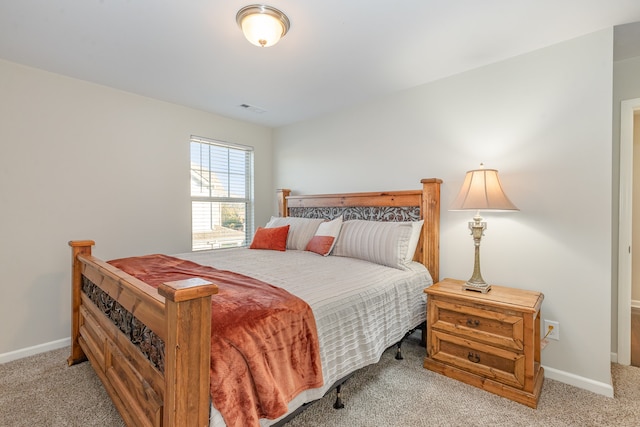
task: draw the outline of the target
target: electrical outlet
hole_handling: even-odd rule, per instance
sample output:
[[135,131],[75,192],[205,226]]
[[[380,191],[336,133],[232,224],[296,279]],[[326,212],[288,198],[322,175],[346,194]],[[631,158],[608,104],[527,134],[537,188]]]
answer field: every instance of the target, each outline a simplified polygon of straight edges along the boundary
[[543,330],[542,335],[549,339],[560,340],[559,326],[559,322],[555,321],[552,321],[544,319],[543,322]]

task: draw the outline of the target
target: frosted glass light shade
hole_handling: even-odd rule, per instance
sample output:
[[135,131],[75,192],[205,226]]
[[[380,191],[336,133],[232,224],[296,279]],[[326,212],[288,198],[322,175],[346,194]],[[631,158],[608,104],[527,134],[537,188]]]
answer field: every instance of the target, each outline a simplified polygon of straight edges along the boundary
[[257,46],[264,47],[268,47],[275,44],[288,32],[290,25],[288,18],[279,10],[269,6],[263,5],[251,5],[243,8],[237,13],[236,20],[248,41]]
[[465,179],[459,193],[449,209],[452,210],[497,210],[508,211],[519,210],[508,198],[502,189],[497,170],[493,169],[480,169],[467,172]]

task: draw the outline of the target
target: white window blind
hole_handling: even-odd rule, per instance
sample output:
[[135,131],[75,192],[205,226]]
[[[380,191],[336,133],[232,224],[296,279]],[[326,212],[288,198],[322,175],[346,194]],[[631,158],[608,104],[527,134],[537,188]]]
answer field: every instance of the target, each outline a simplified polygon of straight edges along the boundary
[[192,136],[190,142],[191,176],[192,230],[192,251],[248,245],[253,234],[253,148]]

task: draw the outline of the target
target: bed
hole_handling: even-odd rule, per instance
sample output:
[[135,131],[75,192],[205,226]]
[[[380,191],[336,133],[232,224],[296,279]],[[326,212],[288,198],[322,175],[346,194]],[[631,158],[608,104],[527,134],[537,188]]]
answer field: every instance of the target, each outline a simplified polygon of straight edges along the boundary
[[[93,240],[69,241],[72,251],[72,324],[70,365],[89,360],[126,424],[132,426],[210,426],[225,425],[221,414],[212,407],[210,375],[212,339],[212,299],[220,298],[218,286],[210,280],[197,277],[161,283],[155,288],[119,268],[92,255]],[[215,260],[200,252],[175,255],[178,259],[228,270],[235,270],[278,287],[290,288],[286,275],[299,279],[299,272],[306,272],[307,279],[335,286],[314,294],[306,294],[298,289],[289,289],[293,294],[302,292],[316,318],[324,383],[306,389],[295,396],[288,405],[287,412],[275,419],[261,419],[260,424],[269,425],[284,419],[306,403],[320,397],[359,368],[377,360],[384,349],[398,342],[424,318],[424,296],[421,289],[438,280],[439,247],[440,179],[423,179],[421,190],[313,195],[291,195],[290,190],[278,190],[278,216],[282,218],[320,218],[331,220],[340,217],[346,221],[425,222],[420,230],[413,259],[403,271],[392,272],[393,268],[378,266],[364,278],[364,283],[389,280],[405,282],[405,277],[418,273],[420,286],[405,289],[402,298],[378,295],[377,306],[397,306],[396,313],[407,313],[388,319],[374,306],[356,311],[347,300],[361,301],[356,289],[344,292],[348,299],[336,297],[345,286],[333,283],[335,276],[327,275],[326,271],[357,270],[347,264],[349,256],[322,256],[302,250],[256,251],[244,248],[218,251]],[[362,316],[376,317],[391,329],[362,344],[359,335],[369,336],[358,327],[350,328]],[[353,312],[351,321],[327,310],[331,304],[339,306],[342,313]],[[301,269],[271,270],[286,255],[288,264]],[[349,344],[342,347],[340,343],[325,344],[333,333]],[[316,271],[308,267],[314,260],[325,265]],[[340,316],[340,329],[326,320]],[[373,292],[367,286],[357,285],[369,293]],[[357,260],[356,264],[370,264],[365,260]]]

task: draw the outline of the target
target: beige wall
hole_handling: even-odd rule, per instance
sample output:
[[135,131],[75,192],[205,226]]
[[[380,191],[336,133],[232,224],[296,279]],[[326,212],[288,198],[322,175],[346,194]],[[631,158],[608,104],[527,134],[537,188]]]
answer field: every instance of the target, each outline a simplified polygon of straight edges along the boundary
[[272,158],[271,129],[151,99],[7,62],[0,61],[0,259],[1,290],[0,307],[0,354],[70,337],[70,252],[66,241],[73,239],[94,239],[97,243],[94,253],[105,259],[153,252],[176,253],[190,250],[190,210],[189,137],[193,134],[255,147],[256,223],[266,222],[273,211]]
[[274,134],[275,184],[301,192],[329,192],[419,188],[420,178],[442,177],[441,277],[470,278],[473,262],[473,245],[465,224],[473,213],[446,211],[461,184],[466,170],[477,168],[480,162],[499,171],[505,191],[521,211],[517,213],[484,213],[488,226],[481,246],[483,278],[492,283],[544,292],[543,318],[559,321],[561,341],[551,341],[542,354],[547,376],[605,394],[612,394],[610,371],[611,326],[612,134],[612,68],[613,32],[612,28],[415,88],[324,117],[277,129]]

